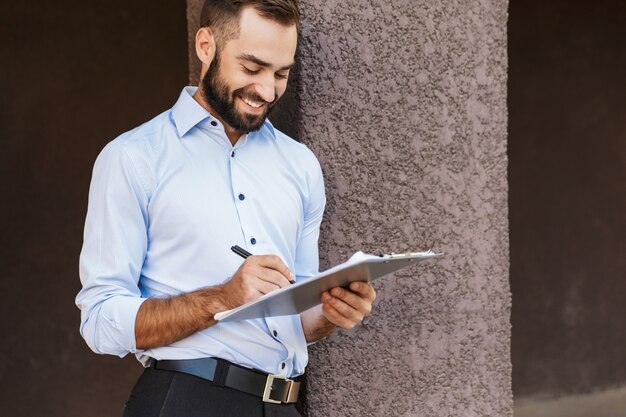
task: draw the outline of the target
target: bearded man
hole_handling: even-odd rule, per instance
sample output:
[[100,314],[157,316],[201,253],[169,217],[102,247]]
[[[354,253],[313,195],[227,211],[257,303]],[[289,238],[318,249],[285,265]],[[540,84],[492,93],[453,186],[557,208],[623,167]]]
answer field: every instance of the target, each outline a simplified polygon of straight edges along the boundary
[[[81,311],[81,334],[94,352],[122,356],[132,352],[146,368],[133,390],[124,410],[124,416],[221,416],[299,416],[294,406],[308,358],[306,345],[330,334],[336,327],[353,328],[369,313],[376,293],[366,282],[353,283],[349,289],[335,288],[322,295],[320,305],[299,315],[217,323],[213,316],[318,273],[318,238],[325,202],[324,182],[318,161],[309,149],[274,128],[265,117],[285,90],[296,52],[300,17],[296,0],[207,0],[194,44],[202,66],[200,86],[184,88],[173,108],[107,144],[94,165],[79,273],[83,287],[75,300]],[[243,260],[229,250],[237,244],[256,254]]]

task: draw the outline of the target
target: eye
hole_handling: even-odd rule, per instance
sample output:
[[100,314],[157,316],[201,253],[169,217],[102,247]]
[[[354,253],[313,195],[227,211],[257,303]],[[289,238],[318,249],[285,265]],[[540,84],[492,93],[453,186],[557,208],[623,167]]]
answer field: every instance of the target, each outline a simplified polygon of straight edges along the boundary
[[280,80],[284,80],[288,78],[289,73],[288,72],[282,73],[277,73],[279,72],[275,73],[275,78]]
[[253,75],[257,74],[261,71],[259,69],[253,70],[245,66],[242,66],[244,72],[248,74]]

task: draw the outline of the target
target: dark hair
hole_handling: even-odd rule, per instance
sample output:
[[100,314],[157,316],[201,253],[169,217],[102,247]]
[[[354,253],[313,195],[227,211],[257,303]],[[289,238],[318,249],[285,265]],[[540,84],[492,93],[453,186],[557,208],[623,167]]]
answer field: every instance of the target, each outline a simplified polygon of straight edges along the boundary
[[299,31],[300,14],[297,0],[206,0],[201,11],[200,22],[200,27],[208,27],[212,29],[217,43],[223,43],[238,36],[239,32],[239,19],[241,11],[244,7],[251,6],[262,16],[275,21],[286,26],[295,25]]

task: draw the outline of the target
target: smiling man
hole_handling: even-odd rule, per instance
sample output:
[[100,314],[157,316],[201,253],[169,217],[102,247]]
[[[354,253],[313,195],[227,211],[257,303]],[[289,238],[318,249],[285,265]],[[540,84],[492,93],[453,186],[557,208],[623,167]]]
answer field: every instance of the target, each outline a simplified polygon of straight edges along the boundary
[[[293,66],[297,43],[297,8],[295,3],[286,2],[281,6],[293,8],[285,11],[285,15],[271,14],[271,8],[266,11],[251,7],[242,7],[238,22],[225,18],[218,2],[206,2],[203,11],[203,26],[196,34],[196,50],[203,66],[203,75],[200,89],[195,93],[194,98],[224,124],[226,133],[233,144],[238,140],[242,133],[259,130],[263,125],[269,111],[286,89],[289,70]],[[291,21],[292,13],[296,21]]]
[[[124,416],[223,416],[298,416],[294,406],[307,362],[307,344],[329,335],[336,327],[353,328],[369,313],[376,293],[368,283],[352,283],[350,289],[336,288],[323,294],[320,305],[300,315],[220,323],[215,322],[214,315],[318,273],[318,238],[325,202],[324,185],[319,163],[309,149],[275,129],[265,117],[283,93],[295,58],[299,26],[299,13],[296,0],[210,0],[203,6],[201,27],[195,37],[196,52],[203,66],[199,88],[185,87],[173,108],[107,144],[94,165],[80,266],[82,289],[75,300],[81,311],[81,333],[94,352],[122,356],[132,352],[146,368],[132,392],[124,411]],[[232,245],[245,246],[253,255],[244,260],[229,250]]]

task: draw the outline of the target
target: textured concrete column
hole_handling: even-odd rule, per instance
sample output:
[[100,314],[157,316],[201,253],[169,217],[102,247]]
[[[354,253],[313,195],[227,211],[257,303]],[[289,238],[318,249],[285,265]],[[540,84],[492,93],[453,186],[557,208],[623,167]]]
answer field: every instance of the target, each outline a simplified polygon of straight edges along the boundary
[[[279,112],[277,118],[317,153],[324,168],[329,202],[321,238],[322,269],[340,261],[359,249],[376,253],[432,248],[446,253],[446,257],[395,275],[375,284],[379,294],[375,310],[362,326],[352,331],[342,331],[312,347],[307,386],[308,416],[511,416],[510,314],[506,161],[506,36],[507,2],[480,0],[449,2],[417,0],[305,0],[300,3],[304,14],[297,81],[289,104],[291,112]],[[202,0],[188,0],[191,16]],[[192,80],[198,71],[192,65]]]

